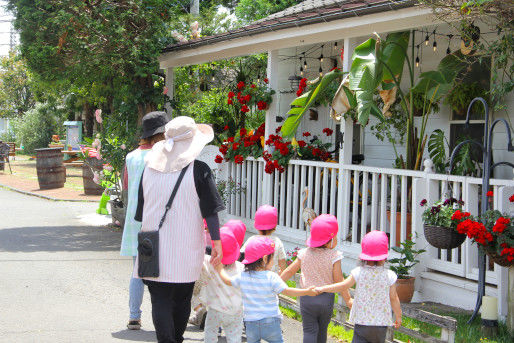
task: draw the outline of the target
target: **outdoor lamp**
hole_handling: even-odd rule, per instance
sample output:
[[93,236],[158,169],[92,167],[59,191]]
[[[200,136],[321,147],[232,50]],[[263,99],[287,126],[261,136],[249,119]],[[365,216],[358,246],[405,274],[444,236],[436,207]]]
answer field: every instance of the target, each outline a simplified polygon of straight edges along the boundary
[[291,90],[294,92],[298,89],[300,81],[302,78],[299,76],[295,74],[290,76],[289,75],[288,79],[290,83]]

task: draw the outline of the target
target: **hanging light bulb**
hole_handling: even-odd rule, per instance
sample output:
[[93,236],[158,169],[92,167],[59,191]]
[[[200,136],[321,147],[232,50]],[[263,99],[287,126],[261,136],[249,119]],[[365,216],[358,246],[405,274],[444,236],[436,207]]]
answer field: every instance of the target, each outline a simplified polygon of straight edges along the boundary
[[446,53],[448,56],[451,52],[449,45],[446,51]]
[[425,45],[428,46],[429,41],[429,37],[428,32],[425,37]]
[[434,39],[433,47],[433,51],[436,52],[437,48],[437,43]]
[[303,76],[304,74],[304,70],[302,66],[300,68],[300,75]]
[[323,73],[321,65],[319,68],[319,73],[320,77],[323,76]]
[[416,66],[417,67],[419,67],[420,61],[419,56],[417,56],[415,60]]
[[337,50],[337,47],[338,45],[336,41],[334,44],[334,50]]
[[304,70],[307,70],[307,62],[305,58],[303,66]]
[[258,74],[257,82],[260,83],[260,74]]
[[319,58],[320,62],[323,62],[324,56],[323,58],[323,54],[322,52]]

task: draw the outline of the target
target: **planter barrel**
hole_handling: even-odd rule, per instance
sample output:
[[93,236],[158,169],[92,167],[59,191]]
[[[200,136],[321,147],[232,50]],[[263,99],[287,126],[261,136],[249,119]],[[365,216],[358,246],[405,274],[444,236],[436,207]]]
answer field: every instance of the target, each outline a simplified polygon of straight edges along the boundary
[[396,288],[399,299],[401,303],[410,303],[412,299],[414,291],[414,285],[415,279],[416,278],[412,277],[408,279],[397,279],[396,284]]
[[63,154],[61,148],[43,148],[41,149],[36,149],[36,168],[40,189],[52,189],[64,187],[66,176],[66,170],[63,163]]
[[90,167],[91,166],[95,171],[100,172],[103,167],[103,161],[95,158],[87,157],[85,162],[82,167],[82,173],[84,192],[87,195],[101,195],[105,189],[103,187],[97,184],[93,180],[93,176],[94,176],[93,172]]
[[428,225],[424,224],[424,234],[426,239],[429,244],[437,248],[442,249],[453,249],[458,247],[466,240],[466,235],[458,233],[454,229],[445,227],[436,226]]

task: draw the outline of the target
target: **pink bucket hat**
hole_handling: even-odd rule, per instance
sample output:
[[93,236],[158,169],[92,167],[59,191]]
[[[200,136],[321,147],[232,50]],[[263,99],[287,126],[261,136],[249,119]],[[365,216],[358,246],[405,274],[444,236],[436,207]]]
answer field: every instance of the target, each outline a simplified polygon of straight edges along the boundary
[[223,257],[221,262],[225,265],[229,265],[235,262],[239,258],[240,252],[240,247],[235,237],[230,228],[224,226],[224,227],[220,228],[220,238],[222,247]]
[[388,238],[385,232],[379,231],[372,231],[367,233],[362,240],[361,245],[362,251],[359,257],[361,260],[370,261],[379,261],[387,259],[388,255]]
[[227,222],[224,226],[230,228],[236,239],[239,245],[241,246],[243,245],[244,239],[246,232],[246,225],[240,220],[236,220],[232,219]]
[[255,220],[254,225],[257,230],[269,230],[273,229],[277,226],[278,222],[278,211],[275,207],[268,205],[261,205],[257,210],[255,214]]
[[328,214],[321,214],[312,221],[311,226],[311,231],[309,239],[306,242],[307,246],[312,247],[319,247],[327,243],[337,235],[338,231],[338,224],[337,219],[335,216]]
[[245,259],[241,262],[244,264],[249,264],[254,262],[258,260],[264,256],[269,255],[275,251],[275,244],[273,240],[267,237],[261,236],[254,236],[256,237],[249,240],[245,249]]

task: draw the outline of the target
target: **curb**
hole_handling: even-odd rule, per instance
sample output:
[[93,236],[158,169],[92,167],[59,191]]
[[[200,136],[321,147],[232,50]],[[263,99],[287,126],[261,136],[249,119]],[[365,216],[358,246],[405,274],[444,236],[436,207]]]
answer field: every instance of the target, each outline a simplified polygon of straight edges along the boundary
[[36,197],[44,199],[53,201],[80,202],[90,202],[97,203],[100,201],[98,200],[91,200],[83,199],[85,200],[69,199],[61,199],[48,196],[27,191],[22,190],[14,187],[3,184],[0,183],[0,188],[2,188],[17,192],[22,194]]

